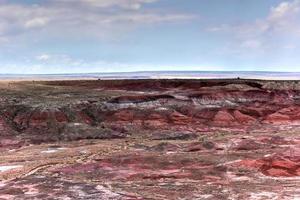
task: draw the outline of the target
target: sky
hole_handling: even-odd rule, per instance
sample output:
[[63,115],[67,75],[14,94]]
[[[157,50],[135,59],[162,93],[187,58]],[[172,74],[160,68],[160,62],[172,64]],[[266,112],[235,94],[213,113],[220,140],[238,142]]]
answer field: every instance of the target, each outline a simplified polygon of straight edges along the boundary
[[51,73],[79,73],[106,72],[190,70],[197,71],[279,71],[300,72],[300,0],[166,0],[0,0],[0,73],[34,74]]

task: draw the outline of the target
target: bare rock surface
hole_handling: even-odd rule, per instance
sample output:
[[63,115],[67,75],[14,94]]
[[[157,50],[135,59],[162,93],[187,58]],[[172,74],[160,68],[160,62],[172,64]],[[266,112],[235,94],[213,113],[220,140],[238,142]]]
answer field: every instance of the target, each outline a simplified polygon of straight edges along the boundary
[[83,81],[13,82],[1,87],[0,124],[0,199],[52,199],[118,199],[122,200],[145,199],[206,199],[213,200],[217,199],[250,200],[278,199],[283,200],[300,199],[300,94],[299,83],[294,81],[224,80],[129,80],[99,81]]

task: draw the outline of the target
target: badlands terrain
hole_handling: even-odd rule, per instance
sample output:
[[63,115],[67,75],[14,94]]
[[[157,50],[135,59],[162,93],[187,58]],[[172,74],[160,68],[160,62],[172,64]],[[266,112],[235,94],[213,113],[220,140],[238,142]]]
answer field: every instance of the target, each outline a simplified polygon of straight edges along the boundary
[[119,200],[152,199],[159,200],[174,199],[189,200],[242,199],[257,200],[264,199],[293,200],[300,199],[300,81],[272,81],[229,79],[218,80],[124,80],[42,81],[7,81],[0,84],[0,200],[42,199],[51,200],[80,199],[84,200],[103,199]]

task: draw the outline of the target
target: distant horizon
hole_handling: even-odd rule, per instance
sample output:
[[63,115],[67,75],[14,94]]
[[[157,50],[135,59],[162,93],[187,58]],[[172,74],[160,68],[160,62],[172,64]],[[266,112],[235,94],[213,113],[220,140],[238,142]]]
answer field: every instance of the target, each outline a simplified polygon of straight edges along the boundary
[[205,73],[233,73],[231,72],[240,73],[283,73],[300,74],[300,71],[271,71],[255,70],[257,71],[243,70],[238,71],[234,70],[144,70],[146,71],[143,70],[139,71],[124,71],[114,72],[116,71],[108,72],[89,72],[61,73],[1,73],[0,71],[0,75],[66,75],[71,74],[69,75],[74,75],[79,74],[77,75],[84,74],[118,74],[118,73],[122,74],[131,73],[129,74],[140,73],[170,73],[174,72],[179,73]]
[[273,80],[300,80],[300,72],[276,72],[254,71],[137,71],[135,72],[115,72],[107,73],[109,72],[81,73],[71,73],[49,74],[0,74],[0,80],[82,80],[93,80],[97,79],[106,80],[112,80],[135,79],[238,79],[236,78],[245,79]]

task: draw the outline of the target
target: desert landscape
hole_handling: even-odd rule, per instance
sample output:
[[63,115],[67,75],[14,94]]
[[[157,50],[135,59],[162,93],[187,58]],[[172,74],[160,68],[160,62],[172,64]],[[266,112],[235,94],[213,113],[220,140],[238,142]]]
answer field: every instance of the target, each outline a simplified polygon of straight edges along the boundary
[[271,81],[235,79],[188,80],[94,80],[32,81],[1,81],[0,86],[0,136],[0,200],[39,199],[117,199],[121,200],[148,199],[209,199],[248,199],[252,200],[275,199],[281,200],[300,199],[300,81]]
[[300,0],[111,0],[0,0],[0,200],[300,200]]

